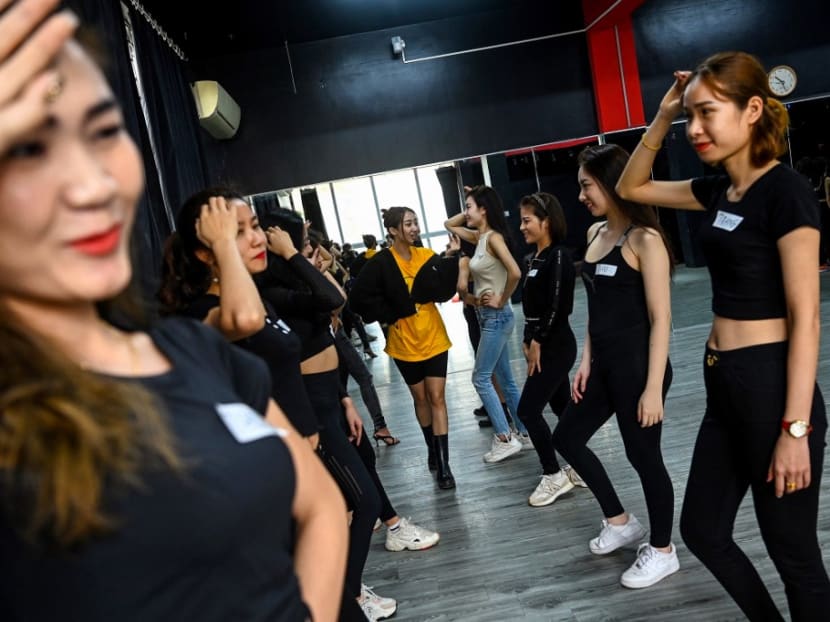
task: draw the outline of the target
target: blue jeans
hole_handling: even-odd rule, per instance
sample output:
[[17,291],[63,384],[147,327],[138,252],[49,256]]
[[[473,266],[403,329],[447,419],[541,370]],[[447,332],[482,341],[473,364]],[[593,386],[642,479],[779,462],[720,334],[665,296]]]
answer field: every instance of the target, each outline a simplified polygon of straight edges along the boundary
[[491,378],[495,374],[517,429],[521,433],[527,433],[527,429],[517,416],[520,392],[513,378],[508,355],[507,343],[515,324],[512,308],[507,305],[500,310],[487,307],[478,307],[476,311],[481,335],[476,355],[472,378],[473,384],[492,422],[496,434],[509,434],[510,430],[497,393]]

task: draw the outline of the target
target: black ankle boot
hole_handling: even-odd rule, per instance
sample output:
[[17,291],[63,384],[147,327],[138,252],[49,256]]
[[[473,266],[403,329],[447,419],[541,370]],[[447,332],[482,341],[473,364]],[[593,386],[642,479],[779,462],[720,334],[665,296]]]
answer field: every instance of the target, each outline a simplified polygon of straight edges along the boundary
[[432,425],[421,428],[428,450],[428,467],[430,471],[434,471],[437,469],[436,454],[434,447],[434,440]]
[[437,469],[436,478],[439,488],[444,489],[452,489],[456,487],[455,480],[449,465],[448,452],[448,435],[434,435],[433,445],[437,460]]

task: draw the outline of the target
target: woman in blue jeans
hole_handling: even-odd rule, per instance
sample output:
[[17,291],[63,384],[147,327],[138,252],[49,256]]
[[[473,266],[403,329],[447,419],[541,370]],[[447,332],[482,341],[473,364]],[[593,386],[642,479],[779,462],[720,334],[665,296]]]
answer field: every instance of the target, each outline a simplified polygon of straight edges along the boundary
[[[511,373],[507,344],[516,323],[509,300],[521,277],[521,272],[508,247],[507,241],[509,237],[502,202],[496,191],[486,186],[476,186],[467,191],[464,211],[445,222],[445,228],[463,239],[476,244],[476,249],[468,264],[477,296],[474,302],[482,336],[477,349],[472,381],[492,421],[495,433],[491,450],[484,455],[484,462],[495,463],[532,446],[527,430],[517,415],[520,392]],[[517,432],[512,434],[493,383],[494,374],[499,383],[510,413],[517,425]]]

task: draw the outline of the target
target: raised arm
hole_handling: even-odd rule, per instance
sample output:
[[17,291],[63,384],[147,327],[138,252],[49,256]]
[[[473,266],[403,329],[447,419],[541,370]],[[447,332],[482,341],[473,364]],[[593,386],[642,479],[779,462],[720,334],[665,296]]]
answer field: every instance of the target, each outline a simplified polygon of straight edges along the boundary
[[[783,420],[788,421],[801,420],[809,423],[817,371],[820,330],[819,293],[819,278],[815,268],[818,258],[819,230],[807,227],[799,227],[779,239],[777,244],[780,256],[788,317],[789,348],[787,357],[787,392]],[[775,480],[775,495],[781,498],[785,489],[785,482],[794,482],[799,490],[810,486],[811,474],[809,449],[807,436],[797,439],[782,431],[774,451],[767,481]]]
[[479,238],[478,230],[470,229],[465,226],[466,222],[466,218],[464,212],[462,212],[453,216],[445,221],[444,225],[446,230],[464,240],[476,244]]
[[699,204],[692,193],[690,180],[678,181],[655,181],[650,178],[655,157],[674,120],[682,111],[682,96],[690,74],[688,71],[677,71],[675,75],[675,81],[662,100],[657,114],[633,152],[616,186],[616,190],[622,198],[643,204],[690,210],[704,210],[703,206]]
[[237,210],[222,197],[210,197],[208,203],[202,206],[199,218],[196,223],[196,231],[199,238],[211,251],[217,264],[221,282],[220,304],[209,311],[203,322],[219,330],[228,340],[233,341],[247,337],[261,330],[265,323],[265,310],[259,293],[237,247],[236,239],[238,229]]
[[306,442],[292,430],[287,418],[272,399],[268,405],[267,419],[272,425],[289,431],[283,439],[290,452],[293,461],[295,474],[295,490],[292,511],[297,529],[295,538],[294,569],[298,579],[303,600],[309,608],[314,622],[333,622],[337,620],[344,580],[348,541],[346,506],[336,485]]
[[630,237],[633,249],[639,258],[640,269],[644,283],[646,302],[650,325],[648,370],[646,384],[638,405],[638,420],[642,427],[648,427],[662,421],[664,413],[662,391],[669,350],[671,318],[669,256],[659,233],[650,229],[638,228]]

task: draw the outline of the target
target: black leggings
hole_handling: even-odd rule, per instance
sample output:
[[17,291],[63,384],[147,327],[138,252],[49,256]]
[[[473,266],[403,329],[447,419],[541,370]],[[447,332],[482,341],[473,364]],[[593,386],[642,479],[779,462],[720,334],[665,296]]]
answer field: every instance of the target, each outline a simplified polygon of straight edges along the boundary
[[576,340],[572,330],[542,345],[540,358],[541,372],[537,371],[532,375],[527,377],[519,402],[517,415],[527,429],[541,463],[544,475],[557,473],[560,469],[556,456],[550,428],[542,415],[545,404],[550,405],[552,411],[558,416],[562,415],[570,399],[570,385],[568,374],[575,360],[577,351]]
[[[605,517],[612,517],[623,513],[624,509],[602,465],[596,456],[587,446],[587,442],[604,423],[615,413],[628,460],[638,473],[644,492],[651,530],[650,542],[653,547],[667,547],[670,543],[674,509],[674,495],[672,483],[663,461],[660,446],[662,422],[647,428],[641,427],[637,419],[638,404],[647,380],[648,360],[648,340],[642,336],[632,339],[621,338],[614,346],[599,348],[594,345],[592,368],[582,399],[577,403],[571,402],[562,416],[553,435],[553,441],[556,448],[585,481],[599,502]],[[671,363],[667,361],[662,393],[664,400],[672,379]]]
[[346,388],[348,384],[348,379],[351,374],[358,384],[362,399],[373,421],[374,431],[387,427],[382,411],[382,407],[373,382],[373,376],[345,332],[342,328],[336,331],[334,337],[339,360],[339,376],[342,387]]
[[814,390],[810,421],[814,428],[808,440],[811,465],[811,485],[806,489],[776,499],[773,484],[765,482],[773,451],[780,434],[786,398],[787,342],[782,342],[719,352],[707,349],[704,361],[704,377],[707,395],[706,410],[695,446],[680,523],[681,534],[688,547],[715,576],[751,621],[783,620],[753,565],[732,538],[737,508],[751,488],[756,517],[767,550],[783,581],[793,621],[826,620],[830,612],[830,586],[817,539],[817,518],[827,424],[823,399],[817,385]]
[[342,423],[343,418],[339,395],[339,382],[337,370],[322,373],[303,375],[304,383],[315,412],[322,427],[320,431],[320,442],[327,451],[336,457],[341,466],[348,470],[360,491],[358,504],[351,508],[353,515],[349,530],[349,545],[344,593],[354,598],[360,595],[363,571],[368,554],[374,524],[380,512],[381,501],[373,479],[367,470],[355,447],[349,442]]
[[384,522],[398,515],[388,496],[376,470],[376,456],[371,444],[364,430],[359,443],[356,445],[356,449],[366,469],[374,484],[380,499],[380,508],[378,516]]

